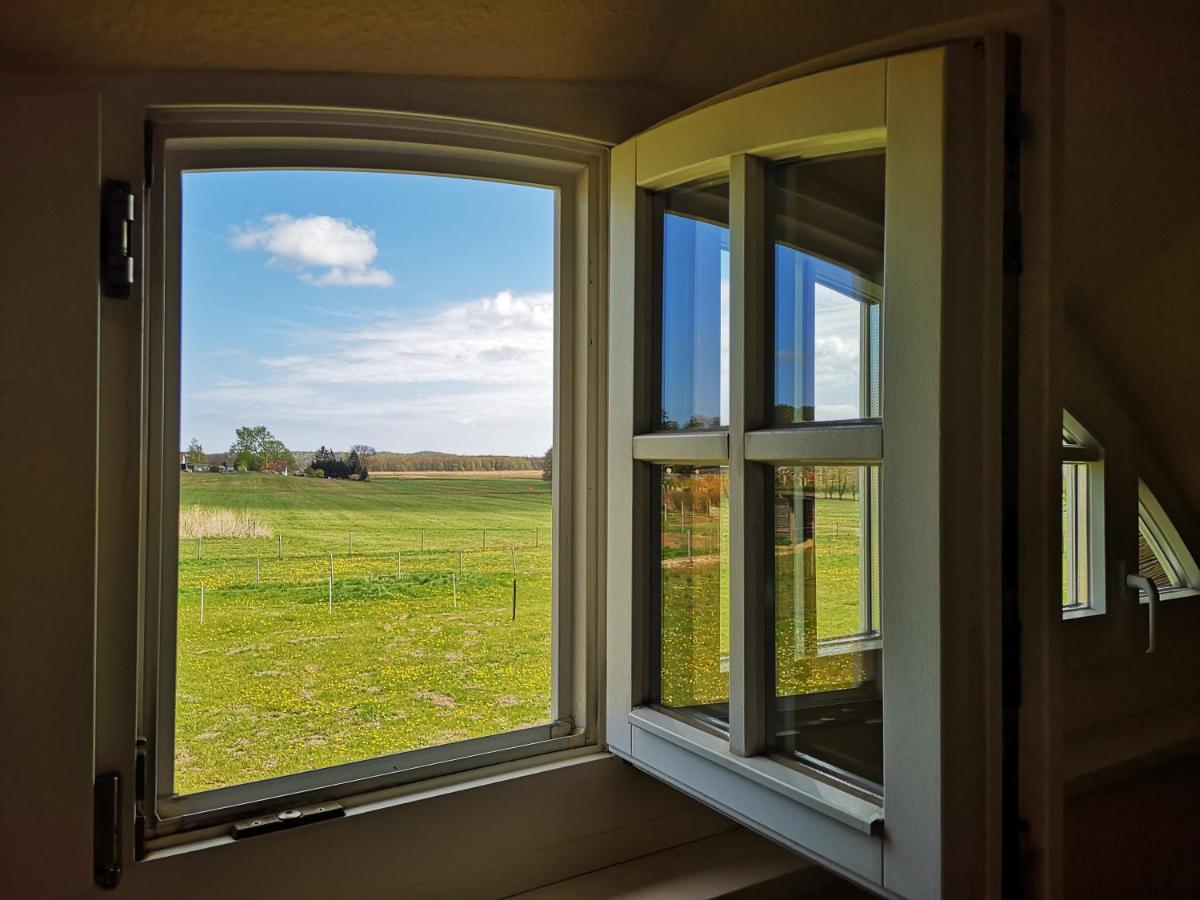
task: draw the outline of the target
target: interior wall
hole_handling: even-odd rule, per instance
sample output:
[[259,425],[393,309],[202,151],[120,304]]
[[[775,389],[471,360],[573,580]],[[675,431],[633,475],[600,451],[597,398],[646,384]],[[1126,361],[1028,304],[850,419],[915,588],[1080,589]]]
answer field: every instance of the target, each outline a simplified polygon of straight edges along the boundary
[[[86,5],[50,0],[0,10],[0,66],[10,74],[0,92],[27,94],[58,88],[124,98],[124,112],[106,113],[103,136],[82,131],[83,142],[134,158],[140,141],[138,99],[164,78],[151,68],[211,70],[175,80],[201,102],[245,93],[255,83],[261,103],[301,95],[314,103],[369,105],[384,97],[397,106],[503,120],[616,141],[692,103],[778,69],[868,42],[1000,11],[1005,4],[988,0],[821,2],[703,3],[411,4],[406,18],[366,0],[333,8],[314,1],[291,5],[294,25],[281,30],[272,4],[198,3],[187,7],[147,6],[135,18],[121,0]],[[97,498],[135,489],[132,387],[138,364],[112,361],[131,347],[129,313],[97,304],[93,277],[94,197],[102,162],[93,163],[69,163],[71,178],[55,178],[46,206],[71,212],[45,220],[40,243],[26,221],[3,220],[5,271],[22,274],[5,289],[3,398],[6,433],[42,435],[47,469],[66,474],[58,506],[77,511],[53,522],[20,484],[5,487],[6,531],[22,521],[24,543],[5,542],[3,633],[21,636],[3,657],[6,735],[15,722],[35,738],[3,742],[4,793],[32,812],[27,820],[4,815],[3,883],[26,887],[35,868],[46,881],[27,895],[66,896],[90,881],[91,674]],[[1067,328],[1102,372],[1110,401],[1160,466],[1161,494],[1181,530],[1194,534],[1200,494],[1195,401],[1200,394],[1200,318],[1190,290],[1200,237],[1200,121],[1194,97],[1200,74],[1191,3],[1163,0],[1147,5],[1108,0],[1074,0],[1058,5],[1064,32],[1060,270]],[[1195,655],[1170,652],[1146,664],[1127,637],[1088,637],[1090,626],[1070,632],[1066,671],[1095,675],[1087,703],[1066,691],[1064,729],[1078,733],[1196,698]],[[5,197],[34,169],[50,174],[81,136],[47,131],[34,99],[24,117],[7,121],[2,149]],[[123,550],[99,562],[101,575],[124,591],[135,581],[136,557]],[[1102,831],[1129,807],[1075,799],[1070,807]],[[88,248],[75,269],[53,248],[69,238]],[[1076,865],[1098,857],[1100,845],[1068,841]],[[63,540],[73,549],[71,567],[47,548]],[[97,414],[102,422],[99,475],[94,437]],[[52,291],[40,273],[60,272]],[[8,601],[15,597],[37,598],[24,608]],[[471,76],[488,80],[459,82],[440,76]],[[279,73],[248,78],[246,72],[265,69]],[[355,865],[349,847],[340,864]]]

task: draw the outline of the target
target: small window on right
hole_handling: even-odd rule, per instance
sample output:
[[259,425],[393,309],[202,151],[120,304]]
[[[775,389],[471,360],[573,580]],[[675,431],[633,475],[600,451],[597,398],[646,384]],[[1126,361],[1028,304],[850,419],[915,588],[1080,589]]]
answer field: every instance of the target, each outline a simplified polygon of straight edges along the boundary
[[1139,480],[1138,523],[1138,573],[1150,579],[1157,586],[1162,597],[1190,595],[1200,593],[1200,576],[1193,558],[1165,512],[1145,483]]
[[1064,617],[1103,613],[1105,600],[1104,579],[1104,523],[1103,452],[1098,442],[1070,413],[1064,412],[1062,434],[1062,605]]

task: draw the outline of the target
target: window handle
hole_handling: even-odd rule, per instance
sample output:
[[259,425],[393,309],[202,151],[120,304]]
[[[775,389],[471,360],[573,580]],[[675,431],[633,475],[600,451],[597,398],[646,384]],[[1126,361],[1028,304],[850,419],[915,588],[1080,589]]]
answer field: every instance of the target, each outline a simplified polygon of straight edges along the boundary
[[1148,641],[1147,654],[1154,652],[1156,643],[1156,618],[1157,608],[1160,597],[1158,586],[1150,579],[1140,574],[1127,574],[1126,579],[1127,588],[1145,592],[1148,600]]

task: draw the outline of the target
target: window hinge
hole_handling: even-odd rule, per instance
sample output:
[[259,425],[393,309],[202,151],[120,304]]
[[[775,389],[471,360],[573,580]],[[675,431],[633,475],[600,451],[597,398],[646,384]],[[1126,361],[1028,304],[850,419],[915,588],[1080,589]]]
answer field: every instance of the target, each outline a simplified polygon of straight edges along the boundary
[[139,736],[136,741],[135,760],[135,786],[134,823],[134,857],[137,861],[145,857],[145,817],[144,810],[145,806],[147,767],[146,762],[146,749],[147,741],[144,736]]
[[121,880],[121,864],[119,798],[120,792],[119,777],[115,774],[97,775],[94,784],[94,838],[93,855],[95,883],[101,888],[107,890],[115,888]]
[[135,275],[135,259],[132,253],[133,224],[135,213],[135,198],[129,182],[110,180],[103,184],[101,203],[101,217],[100,278],[103,295],[115,299],[126,299],[130,297]]

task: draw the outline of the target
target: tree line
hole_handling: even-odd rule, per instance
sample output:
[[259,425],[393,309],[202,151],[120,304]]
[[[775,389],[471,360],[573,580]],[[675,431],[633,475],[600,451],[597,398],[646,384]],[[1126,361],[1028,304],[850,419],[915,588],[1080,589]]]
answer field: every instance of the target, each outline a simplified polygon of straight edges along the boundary
[[431,451],[408,453],[380,452],[370,445],[354,444],[347,453],[336,452],[324,445],[315,451],[291,451],[265,426],[241,426],[235,430],[235,440],[226,453],[206,453],[198,439],[193,438],[184,454],[188,465],[230,468],[240,471],[282,471],[285,464],[289,471],[301,470],[308,476],[367,480],[369,472],[473,472],[542,470],[544,479],[550,479],[553,452],[548,450],[544,456],[495,455],[491,454],[463,455]]

